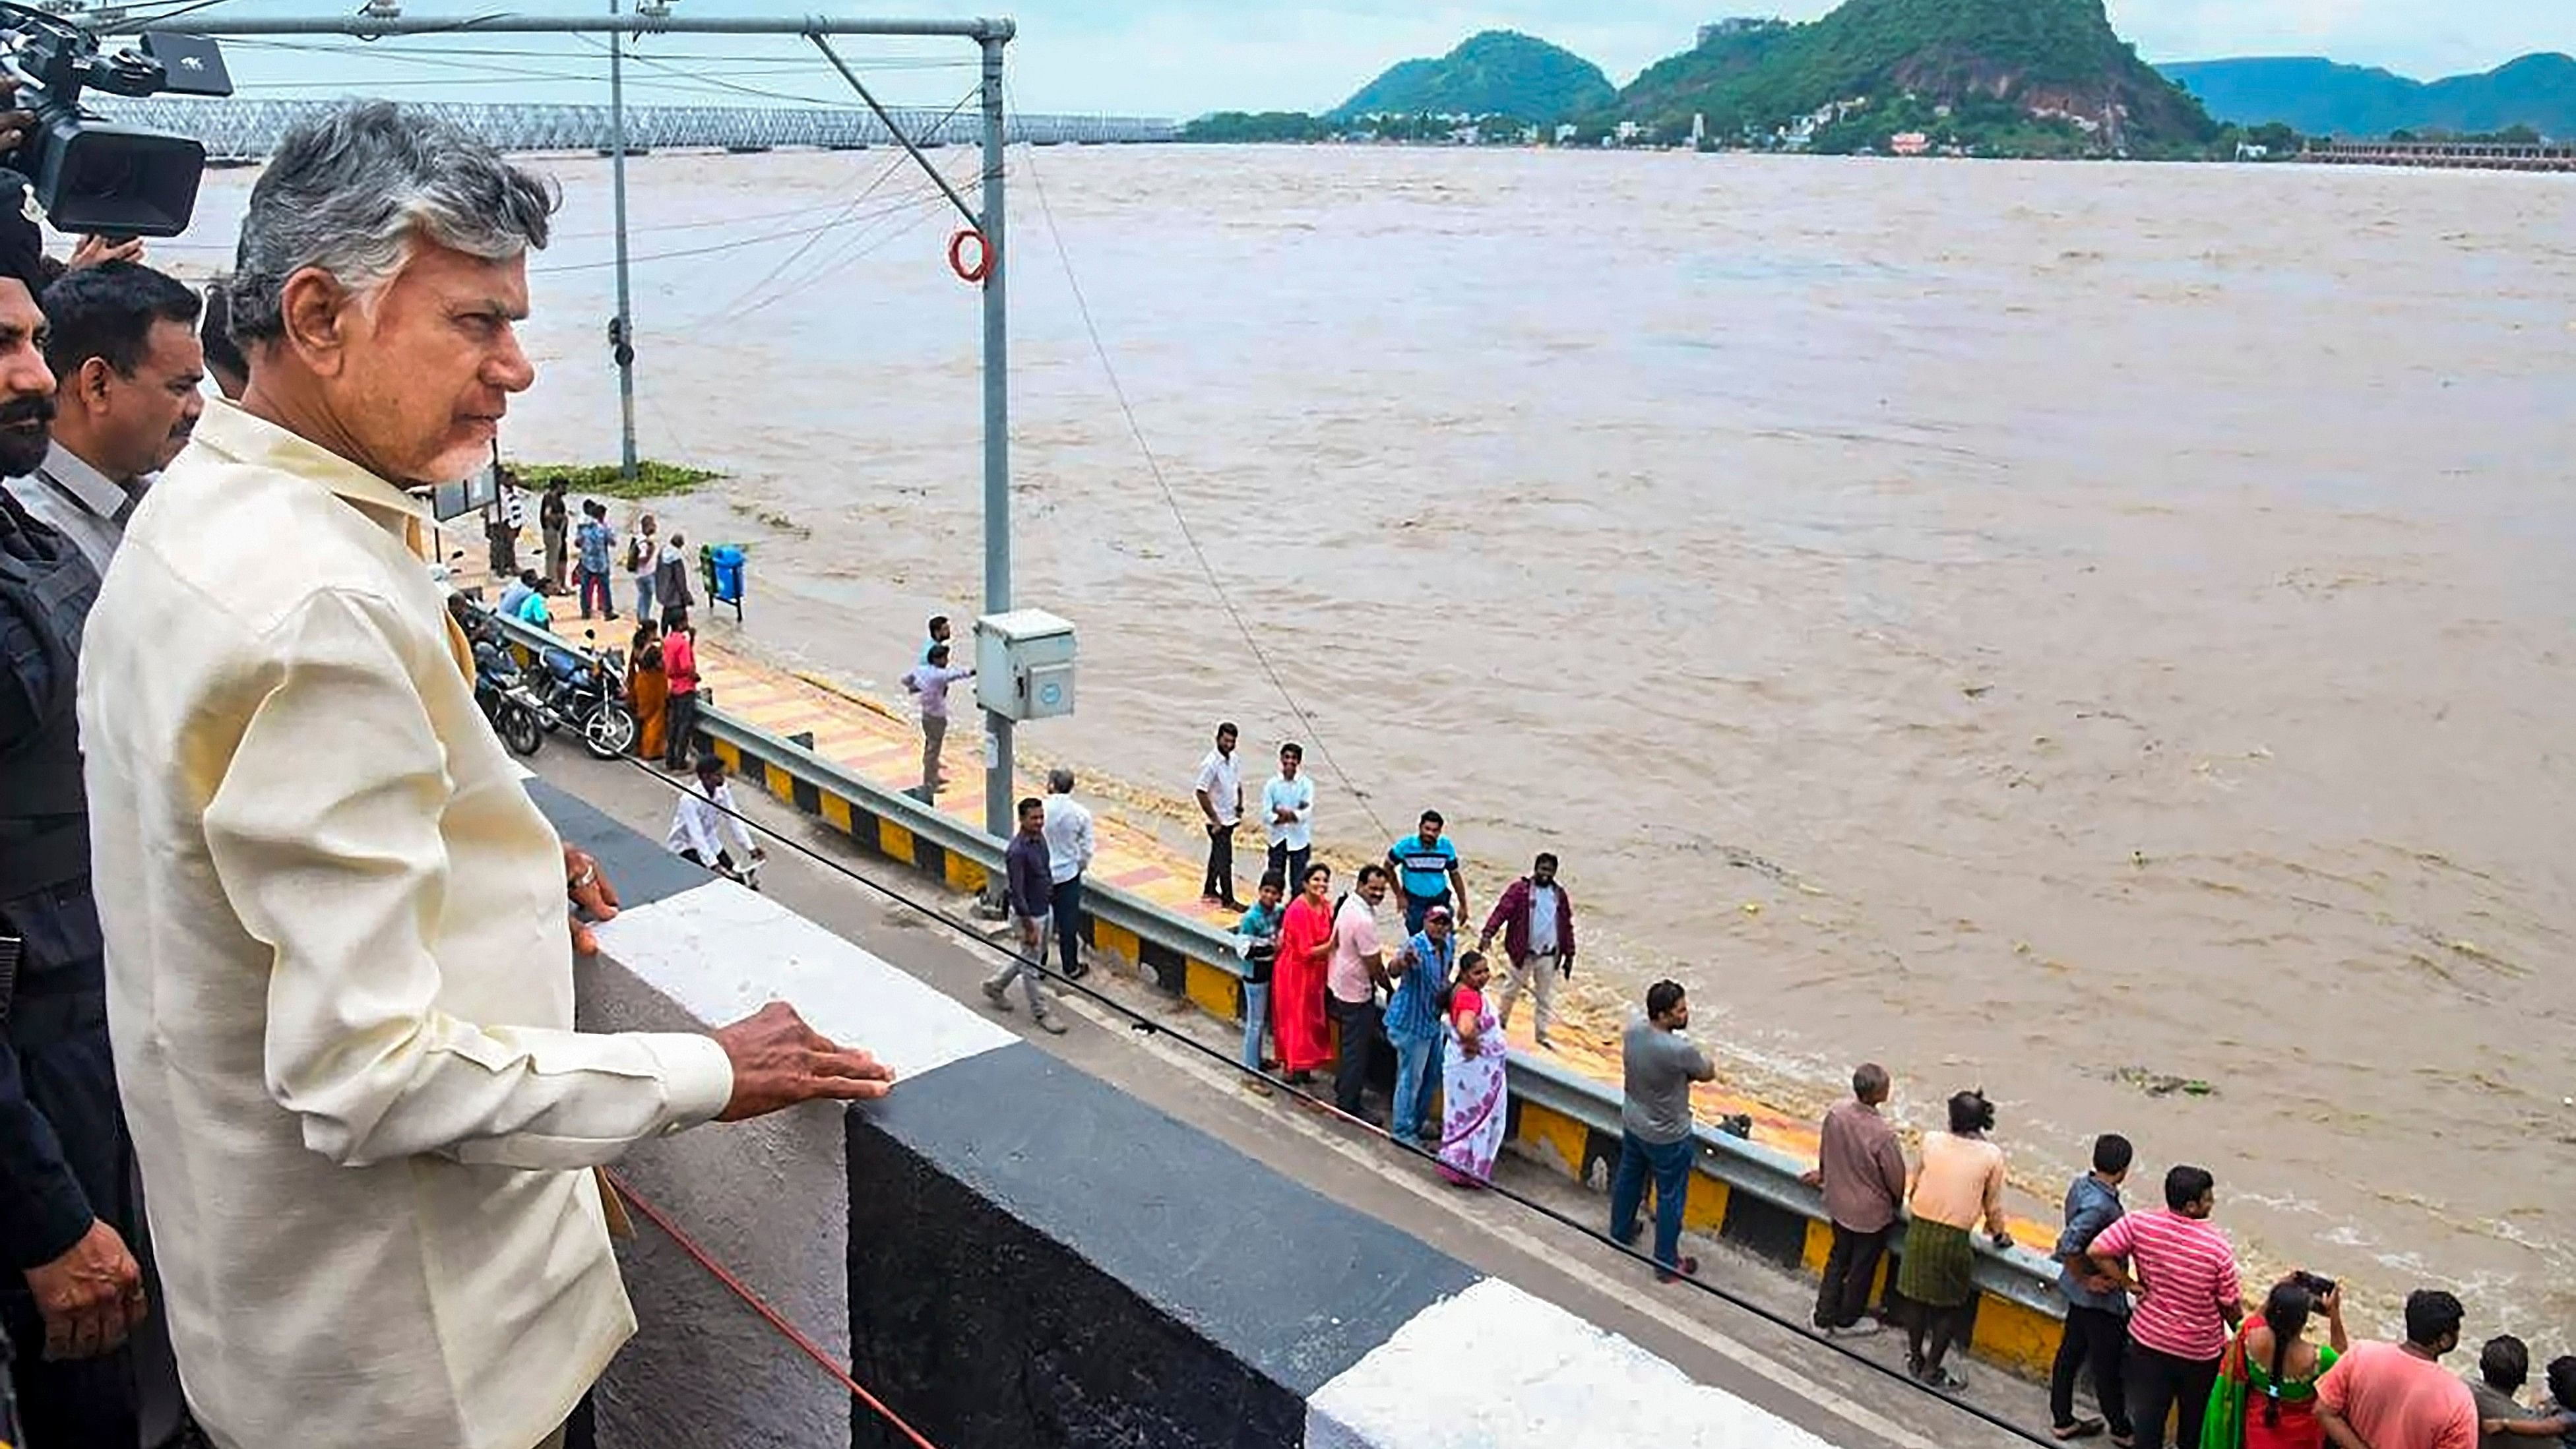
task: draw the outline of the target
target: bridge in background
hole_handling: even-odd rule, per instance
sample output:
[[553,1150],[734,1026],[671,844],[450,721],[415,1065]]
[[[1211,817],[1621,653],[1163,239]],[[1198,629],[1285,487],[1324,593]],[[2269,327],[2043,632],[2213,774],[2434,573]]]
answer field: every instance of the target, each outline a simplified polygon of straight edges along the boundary
[[2517,144],[2379,141],[2375,142],[2313,142],[2299,155],[2302,160],[2328,164],[2563,172],[2576,172],[2576,144]]
[[[875,115],[860,109],[706,106],[629,106],[624,112],[629,152],[669,149],[758,150],[777,148],[853,149],[894,144],[894,136]],[[263,100],[131,99],[93,93],[84,99],[112,120],[195,137],[215,160],[254,161],[267,157],[292,123],[341,104],[322,100]],[[612,142],[610,109],[607,105],[430,103],[418,106],[514,152],[607,150]],[[1015,114],[1006,117],[1010,141],[1037,144],[1131,144],[1177,140],[1181,126],[1172,120],[1137,117]],[[917,145],[978,144],[983,121],[980,112],[892,108],[891,113]]]

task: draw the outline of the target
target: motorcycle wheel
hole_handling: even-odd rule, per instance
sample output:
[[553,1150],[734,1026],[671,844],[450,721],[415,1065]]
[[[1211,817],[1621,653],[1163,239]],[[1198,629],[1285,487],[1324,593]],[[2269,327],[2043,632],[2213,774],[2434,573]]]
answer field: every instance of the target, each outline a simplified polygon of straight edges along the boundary
[[504,742],[512,751],[523,756],[533,755],[542,747],[544,740],[543,726],[537,714],[524,706],[508,703],[500,712],[499,731]]
[[612,700],[599,705],[583,723],[583,743],[589,753],[599,760],[613,760],[627,753],[635,743],[640,728],[634,715],[621,704]]

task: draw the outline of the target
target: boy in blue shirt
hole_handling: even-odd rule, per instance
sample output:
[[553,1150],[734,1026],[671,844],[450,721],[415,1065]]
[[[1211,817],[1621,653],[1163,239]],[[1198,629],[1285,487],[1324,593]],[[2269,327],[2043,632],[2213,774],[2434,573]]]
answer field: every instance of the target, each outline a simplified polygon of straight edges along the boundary
[[[1246,910],[1238,924],[1236,950],[1245,967],[1242,1060],[1244,1067],[1257,1074],[1266,1066],[1262,1047],[1271,977],[1284,917],[1285,875],[1275,870],[1264,873],[1259,884],[1256,904]],[[1269,1083],[1256,1076],[1247,1078],[1247,1089],[1262,1095],[1270,1095]]]

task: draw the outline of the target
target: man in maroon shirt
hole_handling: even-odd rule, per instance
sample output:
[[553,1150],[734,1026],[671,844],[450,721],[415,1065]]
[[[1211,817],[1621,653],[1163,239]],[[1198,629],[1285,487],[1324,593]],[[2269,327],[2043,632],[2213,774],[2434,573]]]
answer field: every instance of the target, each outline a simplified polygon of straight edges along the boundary
[[1884,1066],[1867,1062],[1853,1072],[1853,1098],[1835,1106],[1823,1120],[1818,1168],[1805,1176],[1809,1185],[1821,1188],[1833,1233],[1812,1322],[1830,1336],[1861,1336],[1879,1331],[1884,1325],[1864,1319],[1877,1270],[1896,1222],[1905,1191],[1906,1167],[1896,1133],[1879,1111],[1890,1095],[1891,1079]]

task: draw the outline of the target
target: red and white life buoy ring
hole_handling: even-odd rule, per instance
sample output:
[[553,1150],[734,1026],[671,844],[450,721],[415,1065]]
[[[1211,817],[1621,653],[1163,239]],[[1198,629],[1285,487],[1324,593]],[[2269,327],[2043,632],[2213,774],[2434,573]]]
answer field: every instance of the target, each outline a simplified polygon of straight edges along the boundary
[[[952,269],[961,280],[971,284],[980,284],[990,275],[994,259],[993,247],[980,230],[973,228],[960,229],[952,238],[948,250],[948,258]],[[970,241],[974,247],[974,260],[969,264],[966,253]]]

